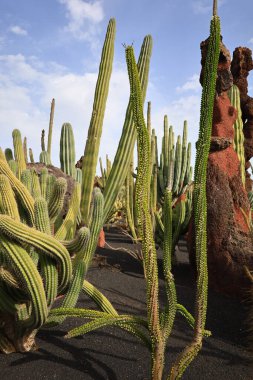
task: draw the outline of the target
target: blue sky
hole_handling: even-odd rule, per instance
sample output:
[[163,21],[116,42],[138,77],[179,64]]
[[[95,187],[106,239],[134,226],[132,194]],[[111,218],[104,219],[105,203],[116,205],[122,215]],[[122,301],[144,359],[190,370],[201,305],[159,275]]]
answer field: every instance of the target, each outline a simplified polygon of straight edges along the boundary
[[[23,136],[27,136],[29,147],[33,148],[37,160],[40,152],[40,135],[43,128],[47,130],[51,98],[55,97],[56,101],[54,133],[53,138],[53,163],[59,165],[59,139],[62,122],[70,122],[73,126],[76,143],[76,155],[78,159],[83,152],[88,129],[101,50],[109,17],[116,17],[117,28],[114,63],[101,143],[100,155],[104,158],[106,153],[113,159],[121,132],[129,94],[129,87],[122,43],[133,44],[137,56],[145,34],[151,34],[153,38],[153,48],[148,92],[146,100],[152,101],[152,124],[161,138],[163,125],[163,117],[166,113],[177,134],[181,133],[184,119],[188,120],[189,138],[193,143],[197,140],[201,89],[198,83],[200,67],[200,54],[199,45],[208,35],[212,4],[211,0],[105,0],[99,1],[69,0],[0,0],[0,112],[1,148],[12,146],[11,133],[14,128],[19,128]],[[219,10],[224,41],[231,53],[236,46],[247,46],[253,49],[253,28],[252,23],[253,1],[219,0],[220,5]],[[253,92],[252,80],[250,76],[250,96]]]

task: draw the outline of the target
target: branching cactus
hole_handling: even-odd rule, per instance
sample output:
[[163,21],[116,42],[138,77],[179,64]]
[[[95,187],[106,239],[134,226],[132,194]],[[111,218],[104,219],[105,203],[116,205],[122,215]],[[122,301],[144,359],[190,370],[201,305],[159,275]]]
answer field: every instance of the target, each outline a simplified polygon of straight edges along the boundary
[[[177,303],[176,292],[173,276],[171,272],[172,230],[172,181],[168,183],[165,193],[164,255],[163,264],[167,301],[165,309],[161,312],[159,304],[159,294],[157,259],[152,227],[152,222],[149,210],[149,197],[150,185],[149,181],[150,159],[150,145],[149,134],[145,124],[142,105],[142,92],[132,46],[125,48],[131,91],[131,102],[134,120],[138,135],[138,172],[136,180],[137,208],[137,218],[142,240],[142,248],[145,260],[147,297],[147,319],[126,315],[119,315],[106,298],[90,284],[85,280],[83,286],[87,294],[93,298],[102,311],[72,308],[61,308],[52,310],[51,317],[61,317],[72,316],[89,318],[90,322],[75,328],[68,332],[66,338],[77,336],[104,326],[115,325],[126,330],[142,340],[150,351],[152,360],[152,380],[162,380],[165,357],[165,351],[167,340],[171,333],[175,317],[177,312],[183,315],[191,326],[197,323],[189,312],[181,305]],[[176,378],[172,373],[171,379],[181,378],[182,370]],[[203,329],[202,333],[207,336],[210,333]]]

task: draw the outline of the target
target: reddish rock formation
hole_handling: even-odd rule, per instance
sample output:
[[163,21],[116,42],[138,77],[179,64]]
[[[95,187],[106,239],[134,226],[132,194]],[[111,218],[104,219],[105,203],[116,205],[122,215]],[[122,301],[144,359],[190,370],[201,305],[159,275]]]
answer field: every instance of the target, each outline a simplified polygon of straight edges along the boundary
[[[250,210],[247,195],[242,183],[238,157],[233,147],[234,130],[233,125],[238,112],[232,107],[226,91],[230,88],[233,82],[230,70],[230,54],[222,42],[218,69],[217,84],[217,95],[215,101],[214,108],[211,147],[208,161],[207,176],[207,240],[209,284],[214,290],[232,296],[244,297],[246,289],[250,287],[250,280],[245,274],[244,265],[253,270],[253,246],[248,227],[244,214],[249,215]],[[194,225],[192,221],[190,228],[188,241],[191,262],[194,262]],[[202,52],[202,66],[205,61],[206,51],[208,40],[201,44]]]
[[247,191],[251,191],[253,182],[250,178],[250,174],[246,171],[250,166],[249,160],[253,157],[253,98],[248,95],[248,80],[247,80],[249,73],[253,68],[252,52],[249,48],[243,47],[239,47],[235,49],[233,55],[233,59],[231,65],[231,69],[233,76],[234,82],[238,87],[240,91],[242,113],[242,117],[244,124],[243,128],[245,140],[244,144],[245,152],[246,183],[246,187]]

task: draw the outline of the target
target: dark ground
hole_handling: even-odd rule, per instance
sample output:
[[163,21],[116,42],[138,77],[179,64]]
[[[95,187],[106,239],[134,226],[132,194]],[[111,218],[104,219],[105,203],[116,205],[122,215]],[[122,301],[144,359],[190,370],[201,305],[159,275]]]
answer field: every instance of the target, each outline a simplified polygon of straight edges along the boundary
[[[150,373],[150,358],[148,350],[133,336],[115,327],[99,329],[84,336],[67,340],[63,338],[64,334],[72,328],[82,323],[81,319],[69,319],[62,325],[54,329],[42,329],[38,334],[37,342],[39,350],[31,353],[23,354],[0,355],[0,380],[40,380],[44,379],[103,380],[148,380]],[[246,304],[238,301],[229,299],[209,290],[207,328],[212,331],[212,337],[205,339],[202,351],[186,371],[183,380],[240,380],[253,380],[253,353],[247,352],[246,327],[244,323],[246,312]],[[88,280],[99,288],[110,300],[120,313],[129,313],[137,315],[145,315],[145,283],[143,278],[141,265],[128,254],[122,251],[114,251],[110,249],[99,249],[97,259],[88,272]],[[177,286],[178,301],[192,311],[194,303],[195,290],[193,273],[187,261],[187,255],[185,244],[181,243],[178,254],[178,263],[173,271]],[[190,328],[182,318],[178,315],[171,337],[168,342],[168,349],[166,357],[166,375],[177,354],[191,340],[192,332]],[[135,246],[126,242],[126,238],[118,235],[115,231],[107,234],[107,242],[114,247],[123,247],[133,250]],[[93,303],[83,295],[78,305],[79,307],[94,308]],[[161,290],[161,303],[164,296]]]

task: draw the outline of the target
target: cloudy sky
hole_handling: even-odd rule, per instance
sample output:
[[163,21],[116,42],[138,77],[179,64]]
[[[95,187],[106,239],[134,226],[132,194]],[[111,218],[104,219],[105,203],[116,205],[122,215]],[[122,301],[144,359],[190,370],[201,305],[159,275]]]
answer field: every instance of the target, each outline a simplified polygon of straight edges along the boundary
[[[129,94],[129,86],[126,71],[123,43],[133,44],[137,56],[145,34],[153,35],[153,49],[147,99],[152,102],[152,126],[156,129],[158,136],[162,135],[163,117],[166,113],[177,134],[181,133],[184,119],[188,120],[189,138],[194,144],[198,135],[199,107],[201,90],[198,81],[200,66],[200,42],[208,36],[212,0],[51,0],[0,0],[0,6],[0,145],[3,149],[12,145],[11,133],[14,128],[20,129],[23,136],[27,136],[29,147],[33,148],[37,160],[40,152],[40,136],[42,128],[48,130],[48,124],[51,98],[56,98],[55,120],[53,139],[53,163],[59,165],[59,139],[62,122],[70,122],[74,129],[77,159],[83,152],[91,113],[94,91],[102,46],[108,22],[111,17],[116,17],[117,28],[114,63],[104,123],[100,154],[104,158],[106,153],[113,159],[121,132]],[[253,28],[252,24],[253,4],[252,0],[220,0],[219,12],[221,19],[224,42],[231,51],[238,46],[253,47]],[[253,87],[249,89],[253,97]],[[250,77],[251,87],[253,82]]]

